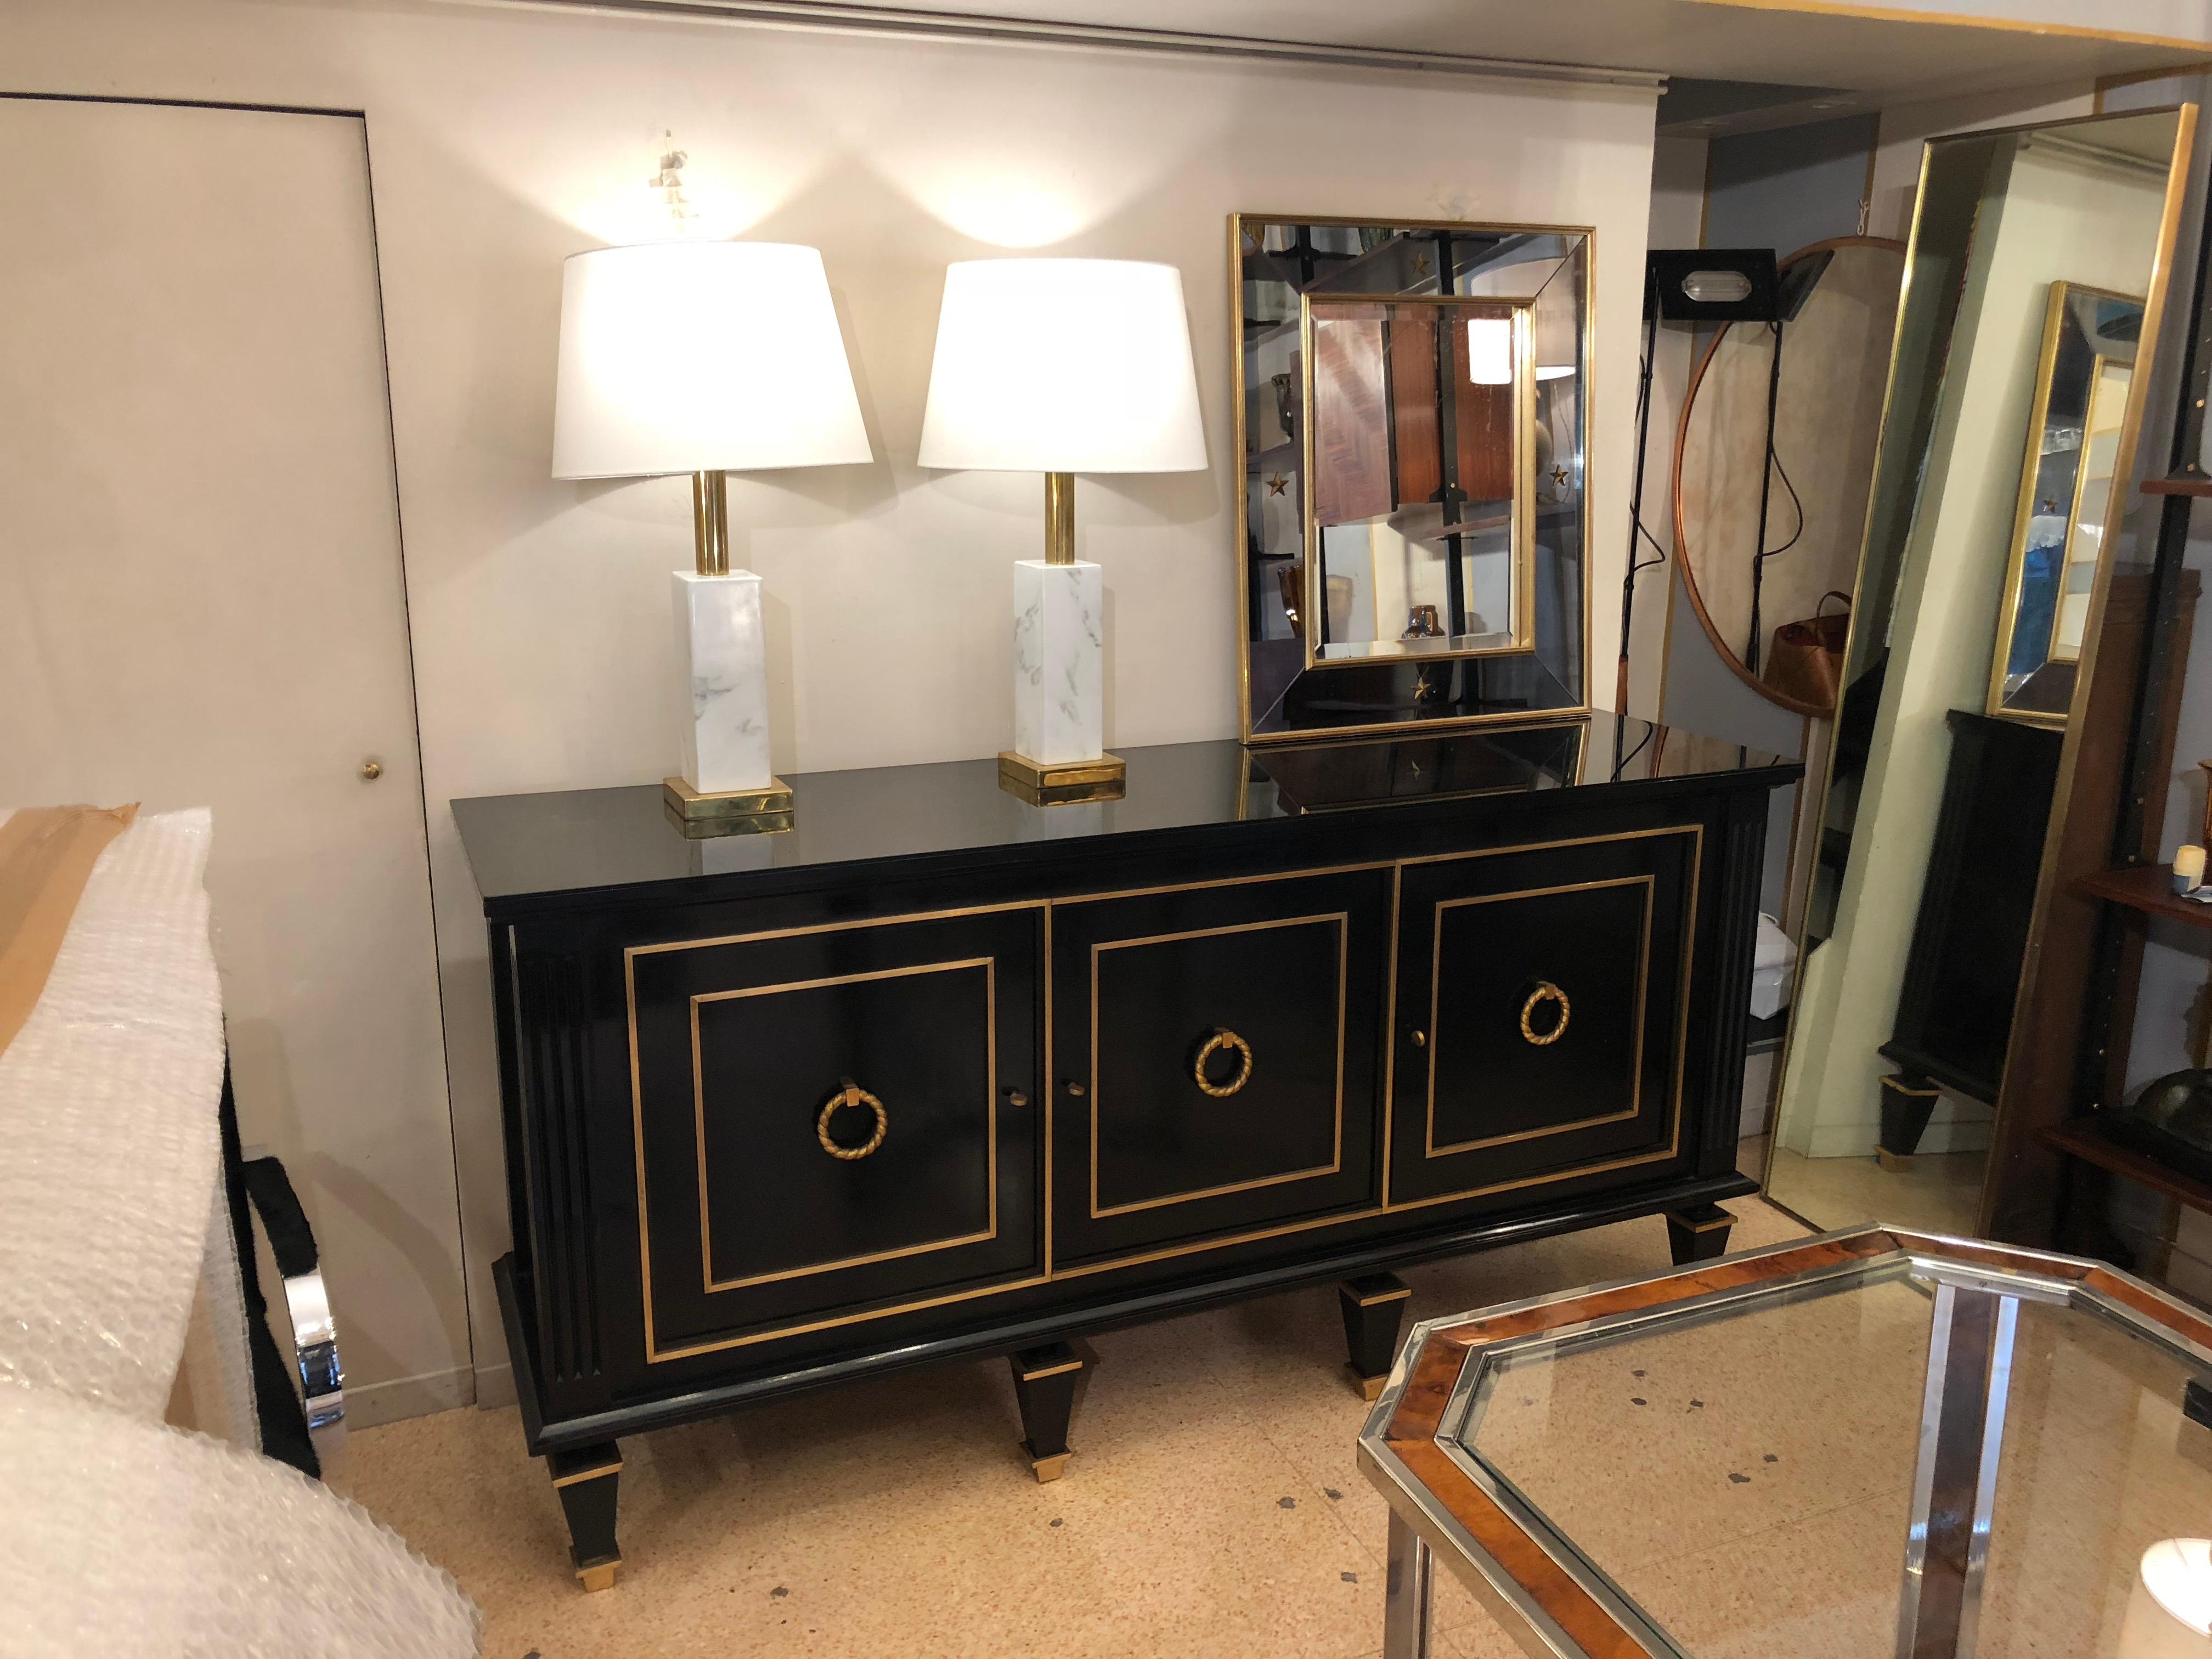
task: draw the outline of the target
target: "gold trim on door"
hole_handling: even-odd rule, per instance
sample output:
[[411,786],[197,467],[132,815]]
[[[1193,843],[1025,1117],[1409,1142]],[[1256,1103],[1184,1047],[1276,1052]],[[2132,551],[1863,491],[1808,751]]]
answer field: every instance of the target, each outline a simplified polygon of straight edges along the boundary
[[[984,957],[696,994],[689,1000],[702,1267],[704,1289],[708,1294],[988,1242],[998,1236],[998,1104],[996,1042],[995,957]],[[700,1005],[933,974],[964,971],[981,967],[985,974],[988,1224],[984,1231],[765,1273],[720,1280],[714,1277],[707,1161],[700,1025]]]
[[[758,1334],[665,1350],[659,1347],[654,1316],[635,974],[637,957],[708,947],[983,915],[1042,910],[1045,940],[1049,945],[1050,900],[1037,899],[796,927],[623,947],[626,1024],[632,1098],[634,1171],[637,1203],[641,1322],[647,1364],[680,1358],[962,1299],[1045,1283],[1045,1273],[936,1297],[905,1307],[872,1310]],[[1050,1127],[1048,1113],[1041,1128],[1046,1145],[1048,1223],[1049,1215]],[[1046,1272],[1049,1272],[1050,1231],[1048,1224],[1044,1239]],[[1049,950],[1042,984],[1049,1009]],[[1049,1061],[1049,1020],[1046,1023],[1047,1058]]]
[[[1432,937],[1425,1116],[1426,1122],[1425,1158],[1431,1158],[1632,1120],[1640,1113],[1644,1032],[1656,877],[1649,873],[1639,876],[1610,878],[1437,901],[1431,922]],[[1644,907],[1633,1023],[1635,1036],[1632,1103],[1626,1110],[1522,1131],[1438,1146],[1435,1139],[1436,1083],[1438,1057],[1445,1033],[1438,1017],[1440,997],[1441,941],[1445,910],[1519,899],[1639,885],[1644,888]]]
[[[1389,1198],[1387,1164],[1382,1212],[1390,1212],[1472,1199],[1522,1187],[1576,1178],[1672,1158],[1679,1155],[1684,1074],[1686,1064],[1688,1016],[1692,1000],[1705,825],[1701,823],[1451,854],[1425,855],[1399,860],[1401,869],[1409,865],[1445,862],[1570,846],[1584,846],[1678,836],[1690,836],[1689,880],[1676,1029],[1674,1073],[1670,1098],[1668,1142],[1665,1148],[1649,1152],[1462,1191],[1395,1202]],[[1389,1025],[1390,1054],[1395,1057],[1398,1021],[1394,980]],[[1386,1097],[1386,1154],[1395,1114],[1395,1088]]]
[[[1334,1174],[1342,1169],[1344,1118],[1344,1070],[1349,912],[1339,911],[1096,943],[1091,945],[1090,972],[1090,1217],[1096,1219]],[[1151,1199],[1101,1208],[1098,1190],[1099,1132],[1102,1103],[1098,1083],[1099,1023],[1098,963],[1106,951],[1128,949],[1187,939],[1334,923],[1338,930],[1337,974],[1338,981],[1334,1151],[1330,1164],[1243,1182],[1171,1194]]]
[[[643,1327],[647,1364],[690,1358],[992,1296],[1013,1294],[1051,1283],[1335,1226],[1351,1226],[1384,1216],[1611,1172],[1678,1157],[1688,1020],[1698,928],[1704,825],[1700,823],[1241,877],[1206,882],[1102,892],[626,948],[624,967],[633,1103],[633,1129],[639,1211]],[[1054,908],[1070,903],[1371,869],[1392,871],[1390,960],[1385,1024],[1382,1200],[1366,1207],[1063,1267],[1052,1263],[1053,1113],[1048,1109],[1040,1129],[1044,1143],[1044,1271],[908,1301],[662,1349],[658,1344],[653,1319],[647,1227],[641,1104],[636,1036],[634,961],[637,955],[863,927],[1034,908],[1043,910],[1044,1076],[1051,1084],[1053,1009],[1051,920]],[[1389,1198],[1390,1157],[1395,1114],[1395,1070],[1399,912],[1403,872],[1407,866],[1671,836],[1692,837],[1669,1140],[1663,1149],[1450,1193],[1395,1202]]]

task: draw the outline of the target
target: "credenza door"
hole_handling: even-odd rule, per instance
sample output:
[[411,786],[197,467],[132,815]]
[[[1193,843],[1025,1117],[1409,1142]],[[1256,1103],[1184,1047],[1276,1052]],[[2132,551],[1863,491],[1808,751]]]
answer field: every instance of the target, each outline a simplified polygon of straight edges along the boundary
[[1387,951],[1389,870],[1378,867],[1182,887],[1055,902],[1053,908],[1054,1242],[1055,1267],[1175,1250],[1214,1238],[1372,1207],[1379,1201],[1379,1033]]
[[1702,830],[1696,826],[1407,862],[1401,868],[1390,1164],[1391,1205],[1491,1193],[1508,1202],[1547,1183],[1664,1161],[1678,1152],[1684,1032]]
[[1040,1068],[1042,906],[1030,906],[639,947],[626,952],[649,1358],[823,1326],[1042,1273]]

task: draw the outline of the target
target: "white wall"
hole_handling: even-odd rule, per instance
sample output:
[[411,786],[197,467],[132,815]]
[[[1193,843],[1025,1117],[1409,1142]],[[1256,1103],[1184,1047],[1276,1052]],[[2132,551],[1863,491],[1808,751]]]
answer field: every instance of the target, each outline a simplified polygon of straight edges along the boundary
[[[246,0],[12,0],[0,9],[0,59],[9,89],[334,106],[368,112],[470,1298],[480,1376],[502,1364],[488,1267],[507,1243],[483,923],[446,802],[464,795],[653,781],[675,769],[677,707],[663,574],[690,562],[684,483],[571,485],[547,477],[560,259],[577,249],[654,232],[644,179],[672,129],[714,229],[821,246],[847,332],[877,464],[731,482],[735,557],[766,577],[778,769],[805,771],[990,754],[1009,732],[1008,561],[1036,555],[1042,489],[1032,477],[921,473],[913,464],[944,264],[1012,247],[1170,260],[1185,273],[1213,471],[1081,485],[1082,553],[1103,563],[1111,637],[1106,739],[1115,747],[1234,734],[1236,633],[1225,216],[1243,210],[1588,224],[1597,228],[1597,362],[1592,461],[1595,696],[1611,696],[1633,400],[1638,298],[1651,168],[1652,93],[585,16],[376,0],[270,5]],[[425,1374],[467,1358],[426,1352],[404,1358]]]

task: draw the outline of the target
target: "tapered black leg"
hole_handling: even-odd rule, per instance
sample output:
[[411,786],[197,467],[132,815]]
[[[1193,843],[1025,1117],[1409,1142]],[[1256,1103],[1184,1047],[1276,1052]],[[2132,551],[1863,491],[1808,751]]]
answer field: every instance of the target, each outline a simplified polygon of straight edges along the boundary
[[547,1465],[569,1527],[576,1577],[587,1592],[611,1588],[621,1559],[617,1539],[617,1488],[621,1462],[617,1443],[610,1440],[573,1450],[550,1452]]
[[1714,1259],[1726,1253],[1729,1233],[1736,1219],[1729,1211],[1710,1202],[1687,1210],[1665,1213],[1673,1262],[1679,1267]]
[[1391,1273],[1381,1273],[1340,1283],[1338,1291],[1349,1356],[1349,1368],[1364,1398],[1371,1401],[1379,1396],[1397,1354],[1403,1316],[1411,1296],[1410,1289]]
[[1079,1389],[1088,1370],[1095,1364],[1095,1357],[1063,1341],[1017,1352],[1010,1358],[1024,1437],[1024,1449],[1039,1482],[1059,1479],[1073,1453],[1066,1440]]
[[1880,1077],[1881,1131],[1875,1154],[1882,1167],[1895,1173],[1908,1169],[1941,1093],[1930,1079],[1909,1070]]

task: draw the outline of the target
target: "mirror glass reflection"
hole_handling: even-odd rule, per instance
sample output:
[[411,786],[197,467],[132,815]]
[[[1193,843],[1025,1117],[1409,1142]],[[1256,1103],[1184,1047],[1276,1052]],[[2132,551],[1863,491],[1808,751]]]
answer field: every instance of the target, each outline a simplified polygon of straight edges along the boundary
[[1589,286],[1588,233],[1551,228],[1239,218],[1235,221],[1242,453],[1246,734],[1254,738],[1399,727],[1429,720],[1574,710],[1585,704],[1586,557],[1582,507]]
[[1451,300],[1389,302],[1316,300],[1311,303],[1313,447],[1310,509],[1325,605],[1313,654],[1322,659],[1528,649],[1528,518],[1534,504],[1534,444],[1528,441],[1533,387],[1525,306]]
[[2006,1066],[2047,837],[2063,832],[2054,808],[2060,752],[2100,591],[2148,579],[2110,567],[2112,509],[2128,497],[2139,410],[2132,362],[2153,349],[2185,173],[2180,112],[2161,110],[1936,139],[1926,149],[1837,712],[1767,1186],[1777,1201],[1824,1229],[1869,1220],[1972,1234],[1981,1220],[1984,1169],[2008,1091]]

